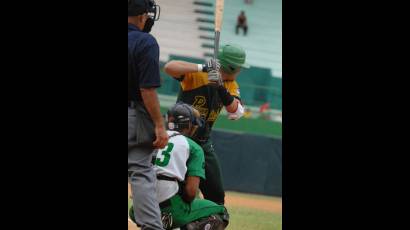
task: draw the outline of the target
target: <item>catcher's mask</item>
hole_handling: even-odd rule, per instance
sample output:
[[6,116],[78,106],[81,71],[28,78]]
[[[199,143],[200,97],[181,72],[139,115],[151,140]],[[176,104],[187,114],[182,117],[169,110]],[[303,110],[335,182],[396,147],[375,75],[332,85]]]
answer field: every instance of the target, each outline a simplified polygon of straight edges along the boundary
[[185,129],[190,129],[188,135],[191,136],[193,135],[198,127],[203,127],[204,123],[203,119],[200,118],[200,114],[196,109],[189,105],[181,102],[177,102],[174,106],[170,108],[165,116],[165,120],[167,124],[167,130],[173,130],[181,132]]
[[160,6],[156,4],[154,0],[128,0],[128,16],[135,16],[140,15],[146,13],[148,14],[148,18],[143,29],[143,32],[147,32],[148,33],[150,32],[153,25],[154,25],[154,21],[158,21],[160,16]]

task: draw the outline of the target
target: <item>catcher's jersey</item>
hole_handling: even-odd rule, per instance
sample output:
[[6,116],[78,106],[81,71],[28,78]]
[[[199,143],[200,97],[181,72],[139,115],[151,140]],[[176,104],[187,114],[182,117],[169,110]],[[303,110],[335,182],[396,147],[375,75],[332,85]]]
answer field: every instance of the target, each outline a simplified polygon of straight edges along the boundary
[[172,135],[179,132],[173,131],[167,131],[168,135],[172,138],[169,139],[168,144],[165,148],[159,150],[157,153],[154,166],[157,175],[162,175],[174,178],[181,182],[185,180],[185,176],[196,176],[205,179],[205,163],[203,150],[200,146],[190,139],[182,135],[178,135],[171,137]]
[[[200,112],[201,116],[205,121],[205,126],[197,130],[196,134],[193,138],[196,142],[203,143],[208,139],[213,125],[219,115],[221,110],[223,107],[222,101],[220,100],[219,96],[215,87],[209,85],[208,74],[203,72],[187,73],[180,80],[181,90],[178,97],[178,100],[191,105]],[[224,86],[232,96],[240,99],[240,95],[239,86],[236,81],[224,81]]]

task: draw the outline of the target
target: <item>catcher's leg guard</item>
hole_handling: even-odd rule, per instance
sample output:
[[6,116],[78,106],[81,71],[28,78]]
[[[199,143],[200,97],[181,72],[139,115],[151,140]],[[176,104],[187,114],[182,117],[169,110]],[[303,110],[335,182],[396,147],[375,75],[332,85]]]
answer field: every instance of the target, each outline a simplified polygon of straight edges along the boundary
[[226,208],[227,207],[224,207],[224,211],[222,215],[221,216],[222,219],[224,223],[224,228],[225,228],[227,227],[229,223],[229,219],[230,217],[228,212]]
[[212,216],[204,218],[201,219],[190,223],[181,228],[181,230],[221,230],[225,229],[226,226],[225,223],[219,215],[212,215]]

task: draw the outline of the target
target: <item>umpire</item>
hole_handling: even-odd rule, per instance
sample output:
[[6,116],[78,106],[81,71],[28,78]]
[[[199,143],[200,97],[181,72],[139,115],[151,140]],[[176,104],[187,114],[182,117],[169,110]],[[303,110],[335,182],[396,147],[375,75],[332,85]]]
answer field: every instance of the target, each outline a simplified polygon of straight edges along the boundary
[[142,230],[163,229],[161,219],[160,209],[156,197],[156,176],[151,163],[152,158],[152,154],[155,148],[163,148],[167,145],[168,137],[160,111],[156,88],[160,86],[159,61],[159,47],[155,38],[149,33],[155,21],[159,19],[159,6],[152,0],[128,0],[128,173],[129,181],[131,185],[135,218],[137,224]]

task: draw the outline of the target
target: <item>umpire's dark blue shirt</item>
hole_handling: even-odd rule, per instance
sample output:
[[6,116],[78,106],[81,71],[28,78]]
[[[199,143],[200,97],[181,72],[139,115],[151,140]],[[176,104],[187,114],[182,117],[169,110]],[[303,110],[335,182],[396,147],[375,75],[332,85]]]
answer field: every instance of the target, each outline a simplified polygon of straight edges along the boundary
[[145,88],[160,87],[159,58],[159,47],[155,38],[151,35],[142,31],[134,25],[128,24],[128,100],[137,101],[142,101],[140,88]]

